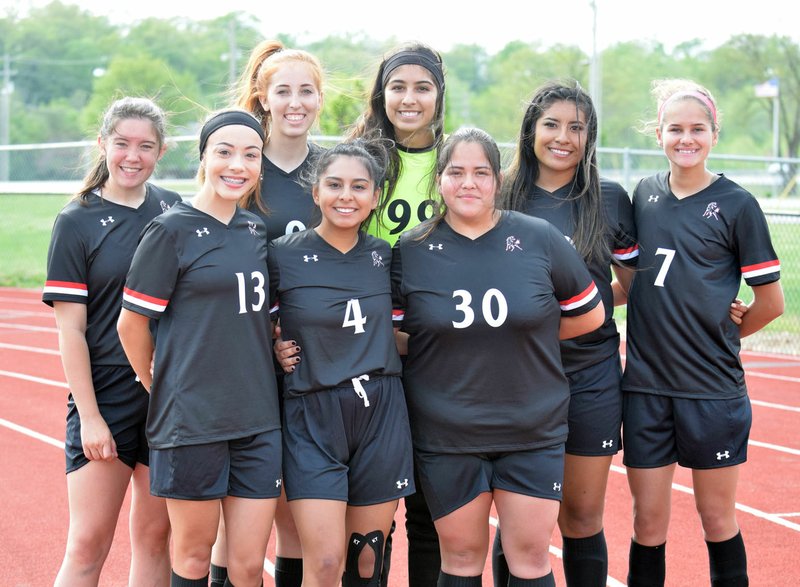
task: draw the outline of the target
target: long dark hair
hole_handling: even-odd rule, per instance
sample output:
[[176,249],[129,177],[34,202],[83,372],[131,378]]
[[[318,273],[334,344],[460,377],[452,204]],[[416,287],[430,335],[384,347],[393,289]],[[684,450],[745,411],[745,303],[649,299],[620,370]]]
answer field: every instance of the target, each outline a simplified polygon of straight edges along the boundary
[[[363,138],[387,138],[396,142],[396,132],[385,111],[384,81],[386,65],[392,57],[402,52],[417,52],[427,57],[439,70],[434,77],[438,91],[434,116],[431,126],[433,141],[432,147],[438,151],[444,137],[445,90],[444,82],[439,88],[438,78],[444,79],[445,71],[441,56],[438,52],[423,43],[411,42],[400,46],[388,53],[380,63],[368,100],[367,107],[348,134],[348,139]],[[387,202],[392,198],[397,181],[401,173],[402,163],[396,148],[389,149],[389,160],[386,172],[387,189],[381,200]],[[432,172],[431,174],[431,190],[434,184]]]
[[590,96],[575,82],[553,82],[546,84],[537,89],[530,101],[523,118],[514,159],[507,172],[503,195],[504,207],[522,212],[525,208],[526,200],[534,190],[540,174],[539,163],[534,151],[537,123],[545,111],[557,102],[566,101],[574,103],[576,110],[584,114],[588,132],[583,156],[576,169],[569,199],[576,201],[574,223],[575,230],[572,239],[576,248],[585,260],[606,260],[610,258],[608,242],[608,223],[602,203],[596,152],[598,127],[596,110]]

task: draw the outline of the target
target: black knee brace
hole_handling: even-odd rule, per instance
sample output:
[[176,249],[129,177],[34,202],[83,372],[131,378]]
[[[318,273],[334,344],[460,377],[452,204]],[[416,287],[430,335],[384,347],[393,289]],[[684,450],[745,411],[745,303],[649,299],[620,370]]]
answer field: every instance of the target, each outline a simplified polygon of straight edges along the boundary
[[[384,543],[384,535],[379,529],[364,535],[353,533],[348,542],[345,569],[342,581],[342,587],[379,587],[383,563]],[[363,578],[359,572],[359,560],[362,550],[368,546],[373,550],[375,560],[371,577]]]

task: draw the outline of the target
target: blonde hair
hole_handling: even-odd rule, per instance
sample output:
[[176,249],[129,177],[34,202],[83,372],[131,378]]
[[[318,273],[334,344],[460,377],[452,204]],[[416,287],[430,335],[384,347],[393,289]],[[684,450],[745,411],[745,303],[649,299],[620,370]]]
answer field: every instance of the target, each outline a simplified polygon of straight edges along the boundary
[[679,78],[655,79],[651,84],[651,95],[656,99],[656,118],[644,123],[643,132],[654,135],[655,130],[661,127],[663,110],[666,105],[674,101],[692,99],[701,105],[706,112],[714,132],[718,132],[720,128],[721,114],[717,107],[716,100],[708,89],[692,80]]

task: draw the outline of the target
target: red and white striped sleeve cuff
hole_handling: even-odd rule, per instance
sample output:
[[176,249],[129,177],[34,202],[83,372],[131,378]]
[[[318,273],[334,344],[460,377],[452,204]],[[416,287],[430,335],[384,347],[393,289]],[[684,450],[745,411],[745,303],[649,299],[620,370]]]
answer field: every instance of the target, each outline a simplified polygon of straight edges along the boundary
[[161,313],[164,312],[168,304],[168,300],[159,299],[130,289],[126,287],[123,292],[123,300],[134,306]]
[[635,258],[639,256],[639,249],[637,244],[633,246],[628,248],[618,249],[613,249],[613,257],[618,260],[623,261],[630,260]]
[[765,262],[741,267],[742,276],[746,279],[748,279],[773,273],[778,273],[780,270],[780,263],[778,259]]
[[73,282],[59,281],[46,281],[45,285],[43,289],[43,294],[62,294],[79,296],[84,297],[88,297],[88,288],[86,284]]
[[595,297],[599,295],[599,292],[593,280],[588,287],[581,293],[567,300],[559,301],[559,304],[562,312],[577,309],[591,302]]

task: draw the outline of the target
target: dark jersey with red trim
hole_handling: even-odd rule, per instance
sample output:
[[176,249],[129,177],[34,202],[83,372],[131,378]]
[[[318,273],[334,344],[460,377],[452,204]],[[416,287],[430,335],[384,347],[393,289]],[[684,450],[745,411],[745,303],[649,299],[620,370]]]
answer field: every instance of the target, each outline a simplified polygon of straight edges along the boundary
[[638,269],[628,297],[626,366],[622,390],[688,398],[714,399],[739,397],[746,393],[744,374],[739,356],[740,344],[739,329],[729,317],[729,305],[736,297],[743,276],[749,287],[767,284],[780,279],[780,265],[772,245],[766,220],[755,198],[747,191],[722,175],[708,187],[694,195],[677,199],[669,188],[667,171],[640,181],[634,193],[633,203],[640,250]]
[[365,233],[360,233],[357,244],[345,254],[330,246],[313,228],[303,232],[282,237],[271,242],[269,257],[270,289],[277,294],[279,313],[283,338],[297,341],[302,350],[303,359],[292,373],[286,375],[284,380],[285,396],[295,396],[336,387],[362,375],[400,375],[401,367],[393,333],[391,288],[389,276],[391,253],[388,243]]
[[[563,365],[566,373],[571,373],[598,363],[615,354],[619,348],[619,335],[613,317],[613,295],[611,287],[612,273],[610,268],[611,258],[626,265],[635,265],[638,252],[631,200],[621,184],[601,178],[601,197],[607,224],[608,257],[587,262],[587,266],[600,292],[605,307],[605,322],[599,329],[573,339],[562,341],[561,345]],[[580,204],[571,198],[572,184],[568,184],[552,193],[538,187],[528,196],[523,212],[550,221],[572,242],[577,216],[580,212]]]
[[47,276],[41,299],[51,307],[55,301],[81,303],[87,306],[86,338],[92,365],[129,365],[118,336],[116,326],[121,308],[120,302],[127,272],[142,230],[148,222],[181,200],[178,194],[147,183],[145,199],[137,209],[105,200],[95,193],[89,194],[84,206],[76,200],[68,203],[55,219],[47,259]]
[[264,225],[256,215],[238,209],[227,225],[183,202],[148,224],[130,267],[123,300],[124,308],[159,320],[147,431],[149,445],[155,449],[206,443],[247,436],[279,428],[277,393],[271,353],[272,346],[268,304],[267,247]]
[[555,445],[566,440],[569,387],[562,366],[558,336],[561,317],[584,314],[600,303],[600,295],[582,259],[559,231],[548,222],[516,212],[503,212],[496,227],[474,240],[454,232],[444,220],[420,241],[418,237],[430,228],[430,221],[402,235],[393,251],[392,280],[397,325],[410,334],[408,356],[403,373],[415,447],[436,452],[486,452],[518,450]]
[[269,160],[266,156],[262,155],[262,176],[260,196],[262,204],[267,208],[267,213],[253,205],[248,209],[260,217],[266,226],[268,241],[284,235],[305,230],[310,224],[317,209],[312,198],[310,188],[303,183],[303,177],[313,166],[325,149],[309,142],[309,152],[305,160],[295,169],[289,172],[284,171]]

